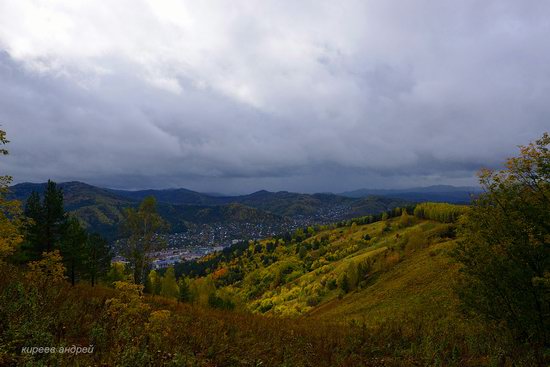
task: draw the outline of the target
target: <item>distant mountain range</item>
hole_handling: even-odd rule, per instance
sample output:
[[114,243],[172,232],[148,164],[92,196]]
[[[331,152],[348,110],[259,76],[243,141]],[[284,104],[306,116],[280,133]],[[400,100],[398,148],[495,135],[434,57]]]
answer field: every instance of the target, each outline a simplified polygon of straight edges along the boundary
[[361,198],[371,196],[384,196],[398,198],[415,202],[423,202],[427,201],[438,202],[446,202],[460,204],[465,204],[470,203],[471,199],[483,191],[478,187],[459,187],[447,185],[437,185],[433,186],[401,189],[362,189],[340,193],[340,195],[353,198]]
[[123,198],[139,201],[148,196],[154,196],[158,202],[174,205],[191,205],[214,206],[233,204],[239,204],[250,207],[282,217],[290,218],[303,217],[310,217],[320,220],[332,216],[334,220],[346,219],[350,217],[376,213],[398,206],[408,205],[409,201],[387,197],[362,197],[356,198],[328,193],[310,194],[294,193],[285,191],[273,192],[262,190],[247,195],[233,196],[214,196],[185,189],[169,189],[165,190],[143,190],[139,191],[107,190]]
[[[101,188],[80,182],[66,182],[59,184],[64,193],[66,210],[74,214],[86,224],[91,230],[96,231],[111,239],[119,236],[118,225],[122,219],[124,208],[137,206],[142,199],[148,196],[154,196],[157,200],[160,214],[170,223],[172,232],[185,231],[190,225],[199,224],[230,223],[283,223],[289,221],[304,223],[327,223],[380,212],[400,206],[404,206],[411,203],[401,198],[383,197],[350,197],[332,194],[305,194],[286,192],[271,192],[263,190],[248,195],[234,196],[216,196],[183,189],[126,191]],[[43,194],[46,183],[21,183],[11,187],[11,197],[25,202],[33,190]]]

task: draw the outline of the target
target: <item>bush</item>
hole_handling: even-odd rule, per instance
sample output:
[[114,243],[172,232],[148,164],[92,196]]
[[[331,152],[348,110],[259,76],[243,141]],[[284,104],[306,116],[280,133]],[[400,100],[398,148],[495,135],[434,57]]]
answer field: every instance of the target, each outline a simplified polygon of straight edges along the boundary
[[550,140],[550,136],[546,133],[541,140],[522,148],[520,157],[508,159],[507,169],[495,172],[486,170],[481,172],[480,181],[486,191],[474,203],[462,222],[462,238],[453,255],[462,265],[463,283],[459,290],[463,304],[466,308],[490,320],[496,320],[505,325],[519,340],[530,344],[538,355],[538,364],[543,365],[542,348],[550,345],[550,230]]
[[318,305],[321,301],[321,298],[318,296],[312,296],[306,299],[306,305],[310,307],[314,307]]
[[210,293],[208,297],[208,305],[213,308],[227,310],[231,310],[235,308],[235,304],[230,300],[227,300],[222,298],[218,296],[214,293]]
[[329,290],[333,290],[337,288],[338,287],[336,279],[332,278],[327,281],[326,285]]

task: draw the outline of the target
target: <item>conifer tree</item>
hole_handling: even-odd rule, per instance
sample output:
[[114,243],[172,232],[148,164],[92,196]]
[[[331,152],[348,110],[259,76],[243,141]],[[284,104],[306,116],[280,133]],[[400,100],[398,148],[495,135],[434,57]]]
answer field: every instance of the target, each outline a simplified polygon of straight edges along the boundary
[[49,252],[55,249],[59,249],[61,238],[66,227],[67,219],[63,206],[63,194],[61,189],[57,187],[55,182],[49,180],[45,191],[43,201],[40,200],[40,196],[37,192],[33,191],[27,201],[25,208],[25,216],[31,220],[26,226],[25,232],[26,244],[25,249],[27,253],[25,256],[34,259],[39,258],[43,252]]
[[32,192],[26,202],[24,211],[25,217],[29,219],[26,223],[24,228],[25,236],[25,240],[21,247],[20,256],[20,261],[25,262],[39,259],[46,247],[42,245],[43,232],[44,227],[43,210],[40,195],[35,191]]
[[67,216],[64,210],[64,204],[63,193],[56,183],[48,179],[46,190],[44,194],[43,205],[43,215],[44,225],[43,242],[42,244],[46,251],[50,251],[57,247],[64,231],[67,220]]
[[154,294],[159,295],[161,294],[162,284],[162,277],[160,274],[153,270],[153,274],[152,279],[153,290]]
[[41,201],[40,196],[37,191],[32,191],[26,202],[24,214],[28,218],[33,220],[27,224],[27,229],[26,238],[28,242],[35,243],[39,243],[42,234],[43,214],[43,210]]
[[179,301],[184,302],[189,302],[191,299],[191,294],[188,279],[182,277],[178,283],[179,289]]
[[86,250],[87,233],[82,227],[77,218],[70,218],[68,221],[65,232],[62,238],[61,245],[61,255],[69,276],[72,285],[74,286],[77,278],[79,278],[83,275],[87,252]]
[[355,289],[358,283],[359,279],[359,274],[357,265],[353,260],[348,266],[346,273],[348,284],[349,291]]
[[87,237],[86,244],[85,272],[92,286],[95,285],[100,277],[105,275],[109,270],[112,257],[112,253],[107,241],[98,234],[92,234]]
[[350,286],[349,279],[347,273],[348,272],[343,272],[338,279],[338,287],[343,291],[347,294],[350,290]]

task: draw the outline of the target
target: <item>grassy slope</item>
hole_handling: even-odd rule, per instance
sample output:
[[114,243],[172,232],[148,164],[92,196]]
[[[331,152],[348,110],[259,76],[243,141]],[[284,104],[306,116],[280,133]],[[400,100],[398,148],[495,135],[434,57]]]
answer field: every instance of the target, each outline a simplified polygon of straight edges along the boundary
[[[453,292],[453,284],[456,280],[458,269],[447,254],[457,239],[449,238],[449,224],[417,219],[411,226],[402,229],[397,218],[389,221],[392,229],[384,231],[385,223],[381,222],[353,227],[345,227],[322,231],[299,244],[281,245],[271,254],[278,259],[271,264],[263,265],[260,259],[265,253],[260,251],[252,256],[244,254],[235,260],[220,264],[218,269],[226,269],[237,263],[245,269],[244,279],[231,285],[219,288],[217,293],[223,296],[231,295],[244,309],[282,321],[308,322],[312,326],[327,323],[350,327],[358,326],[374,338],[368,343],[382,343],[378,346],[370,345],[368,350],[392,349],[392,359],[402,366],[417,363],[431,365],[486,365],[494,352],[495,342],[483,324],[477,320],[467,318],[459,311],[457,295]],[[340,288],[328,289],[328,280],[339,278],[349,267],[350,263],[361,263],[374,258],[372,269],[356,288],[345,294]],[[319,241],[324,237],[329,239],[324,257],[319,255],[319,250],[309,250],[304,258],[300,259],[296,246]],[[323,264],[310,271],[303,268],[309,256]],[[283,269],[290,269],[276,287],[277,273]],[[325,259],[332,255],[339,254],[332,262]],[[250,298],[251,290],[262,289]],[[372,240],[362,240],[367,233]]]
[[449,263],[444,251],[450,247],[451,242],[445,242],[432,245],[428,248],[420,250],[415,254],[405,259],[388,272],[382,274],[370,285],[365,289],[353,292],[342,299],[334,299],[313,310],[310,315],[316,317],[346,319],[359,319],[368,322],[383,322],[389,319],[398,319],[406,314],[413,314],[429,310],[435,314],[448,313],[456,304],[456,297],[451,290],[451,285],[456,274],[456,267]]
[[[245,279],[221,290],[235,295],[253,312],[290,316],[307,315],[311,317],[336,320],[359,319],[368,322],[376,322],[391,318],[398,318],[407,313],[426,312],[442,315],[455,308],[456,298],[451,288],[457,270],[446,254],[453,241],[442,234],[449,225],[434,222],[416,220],[415,224],[406,228],[399,228],[399,219],[393,219],[391,231],[384,231],[385,222],[380,222],[361,226],[340,228],[323,231],[299,244],[278,247],[272,254],[277,259],[271,264],[264,265],[261,260],[263,253],[259,253],[245,259]],[[350,263],[363,264],[370,258],[375,261],[369,274],[360,280],[358,287],[345,295],[340,288],[332,289],[326,284],[337,279],[348,269]],[[300,258],[296,247],[322,240],[328,239],[321,256],[320,249],[309,249],[305,257]],[[242,258],[229,264],[224,263],[219,268],[242,262]],[[304,264],[309,259],[314,264],[309,268]],[[362,240],[367,233],[371,237],[370,241]],[[416,237],[416,245],[412,242],[411,237]]]

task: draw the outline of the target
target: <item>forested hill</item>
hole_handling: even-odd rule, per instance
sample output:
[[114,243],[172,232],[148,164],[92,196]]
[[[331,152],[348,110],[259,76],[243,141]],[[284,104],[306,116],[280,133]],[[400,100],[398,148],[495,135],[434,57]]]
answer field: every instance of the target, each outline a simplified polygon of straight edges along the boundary
[[[350,198],[332,194],[301,194],[297,193],[260,191],[248,195],[236,196],[217,196],[204,194],[184,189],[129,191],[104,189],[80,182],[68,182],[58,184],[63,191],[66,209],[83,221],[90,230],[98,232],[109,238],[116,238],[118,234],[118,225],[122,219],[124,208],[137,206],[142,199],[148,196],[153,196],[157,199],[160,214],[170,223],[172,232],[184,231],[191,224],[234,223],[262,223],[266,224],[281,223],[291,220],[297,220],[301,223],[326,223],[364,215],[377,213],[408,204],[406,200],[383,197]],[[47,184],[24,183],[11,186],[11,197],[25,202],[33,190],[42,194]]]
[[[113,239],[119,237],[118,226],[123,217],[124,208],[135,207],[147,196],[153,196],[157,199],[159,212],[169,223],[171,232],[181,232],[196,224],[233,223],[252,223],[269,226],[283,224],[293,221],[303,224],[326,223],[363,215],[378,213],[407,204],[405,200],[379,197],[351,198],[330,194],[317,194],[311,195],[286,192],[275,192],[261,191],[248,195],[219,197],[200,193],[185,189],[128,191],[104,189],[81,182],[66,182],[58,184],[64,194],[65,209],[81,219],[89,230],[99,233],[108,238]],[[12,198],[25,201],[34,190],[42,195],[47,184],[22,183],[10,187]]]
[[158,202],[179,205],[220,205],[237,203],[272,213],[276,215],[288,217],[299,216],[322,216],[325,211],[337,210],[344,211],[341,218],[335,218],[336,220],[351,217],[357,214],[368,214],[383,211],[393,207],[406,204],[404,199],[394,200],[388,197],[365,200],[366,198],[354,198],[333,194],[304,194],[285,191],[273,192],[262,190],[247,195],[233,196],[217,196],[200,193],[185,189],[169,189],[165,190],[148,190],[136,191],[108,190],[120,197],[135,200],[141,200],[148,196],[154,196]]
[[137,201],[140,201],[149,196],[154,196],[158,202],[167,203],[177,205],[187,204],[192,205],[218,205],[230,202],[228,201],[220,200],[220,198],[210,195],[182,188],[176,189],[154,190],[151,189],[147,190],[129,191],[131,190],[121,190],[107,189],[112,193],[118,196]]
[[[119,225],[123,218],[125,208],[138,206],[142,199],[121,196],[116,192],[79,182],[68,182],[59,184],[64,194],[64,202],[66,210],[80,219],[90,231],[97,232],[110,239],[120,237]],[[189,225],[198,224],[227,223],[239,223],[243,222],[256,223],[282,223],[286,220],[281,217],[264,211],[238,204],[212,205],[178,205],[160,201],[158,205],[159,214],[170,224],[170,232],[176,232],[185,231]],[[23,183],[10,187],[12,198],[25,202],[33,190],[41,194],[45,191],[46,184]]]
[[[360,318],[371,312],[382,318],[394,318],[416,307],[431,311],[442,304],[448,305],[452,304],[449,279],[455,275],[456,269],[444,254],[451,247],[456,235],[456,220],[469,207],[438,203],[423,203],[408,211],[398,209],[382,215],[362,217],[341,223],[298,231],[285,238],[274,238],[247,244],[243,243],[193,262],[181,264],[176,267],[177,274],[190,276],[189,286],[195,299],[200,299],[202,292],[211,292],[215,289],[216,295],[226,304],[240,305],[253,312],[285,316],[311,315],[344,319]],[[419,283],[423,285],[424,291],[420,296],[417,291]],[[393,294],[393,298],[384,297],[384,293]],[[399,287],[398,293],[390,287]]]
[[[410,202],[434,201],[439,202],[469,202],[471,195],[479,194],[479,189],[471,187],[436,186],[398,190],[376,190],[364,189],[337,194],[327,193],[310,194],[296,193],[286,191],[272,192],[264,190],[245,195],[231,196],[224,196],[201,193],[183,188],[159,190],[141,190],[135,191],[106,189],[97,187],[80,182],[68,182],[60,184],[64,191],[66,203],[69,210],[78,209],[85,205],[99,202],[127,206],[140,201],[149,196],[154,196],[159,203],[171,205],[217,206],[229,204],[239,204],[258,209],[280,216],[288,217],[301,216],[313,216],[321,217],[330,212],[335,216],[334,211],[340,211],[340,217],[332,219],[339,220],[379,212],[399,206],[403,206]],[[24,201],[32,190],[40,192],[44,191],[45,184],[23,183],[11,187],[15,198]]]
[[[116,205],[129,206],[133,204],[135,200],[121,196],[109,190],[90,185],[82,182],[73,181],[69,182],[60,183],[59,187],[63,190],[65,205],[68,210],[72,210],[80,208],[90,204],[98,204],[103,203],[111,205]],[[15,199],[19,200],[23,202],[28,198],[33,191],[35,191],[42,195],[46,188],[46,183],[22,183],[10,187],[11,196]]]

